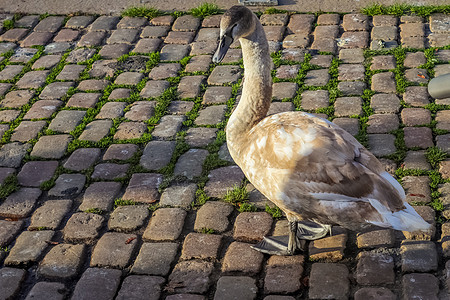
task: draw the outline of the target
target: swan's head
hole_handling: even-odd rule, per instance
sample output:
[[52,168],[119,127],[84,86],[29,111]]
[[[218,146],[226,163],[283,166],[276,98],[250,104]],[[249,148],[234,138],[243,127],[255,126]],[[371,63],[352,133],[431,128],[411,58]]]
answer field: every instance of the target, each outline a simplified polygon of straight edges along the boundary
[[217,63],[221,61],[224,57],[231,44],[236,40],[242,37],[245,37],[251,34],[255,29],[254,14],[246,7],[237,5],[232,7],[227,11],[224,14],[221,19],[220,26],[220,38],[219,45],[213,57],[213,62]]

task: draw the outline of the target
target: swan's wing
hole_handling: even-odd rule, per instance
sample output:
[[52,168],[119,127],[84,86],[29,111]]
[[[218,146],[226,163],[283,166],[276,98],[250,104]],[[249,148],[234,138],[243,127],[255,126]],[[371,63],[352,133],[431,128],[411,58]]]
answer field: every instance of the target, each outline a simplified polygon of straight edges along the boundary
[[399,188],[381,175],[385,173],[382,166],[377,159],[348,133],[328,121],[305,114],[299,117],[298,112],[275,115],[264,119],[250,134],[249,142],[252,155],[248,159],[253,160],[267,172],[266,176],[271,180],[279,182],[278,187],[286,193],[307,193],[314,198],[322,200],[359,201],[367,201],[372,198],[377,200],[392,211],[397,211],[404,208],[401,192]]

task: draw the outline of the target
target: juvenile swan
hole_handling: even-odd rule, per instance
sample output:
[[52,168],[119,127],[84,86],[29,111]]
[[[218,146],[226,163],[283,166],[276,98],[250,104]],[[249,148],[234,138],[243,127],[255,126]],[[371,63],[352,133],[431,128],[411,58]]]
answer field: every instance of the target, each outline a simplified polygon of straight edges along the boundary
[[220,43],[212,61],[217,63],[222,60],[233,41],[239,39],[242,49],[244,62],[245,78],[240,101],[229,121],[226,129],[227,141],[230,153],[235,162],[239,165],[248,179],[256,188],[285,212],[290,226],[290,233],[288,237],[267,237],[254,248],[263,252],[282,255],[292,254],[300,248],[300,239],[315,239],[323,237],[330,231],[331,225],[340,225],[352,230],[358,230],[370,224],[405,231],[428,230],[431,225],[424,221],[409,204],[405,202],[405,193],[400,184],[386,172],[380,162],[351,135],[331,122],[304,112],[289,112],[276,114],[266,117],[272,97],[271,61],[267,40],[261,24],[256,16],[244,6],[233,6],[223,15],[220,25]]

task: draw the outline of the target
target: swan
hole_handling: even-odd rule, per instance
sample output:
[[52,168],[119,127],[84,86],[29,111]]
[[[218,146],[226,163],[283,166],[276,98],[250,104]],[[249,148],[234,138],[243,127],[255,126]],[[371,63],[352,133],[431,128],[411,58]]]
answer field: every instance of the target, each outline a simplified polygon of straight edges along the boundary
[[304,112],[287,112],[266,116],[271,102],[272,90],[271,63],[268,44],[263,28],[258,18],[247,7],[237,5],[230,8],[221,18],[219,45],[213,57],[214,64],[221,62],[230,46],[235,40],[239,40],[242,48],[244,67],[244,80],[241,98],[226,126],[226,137],[230,154],[247,178],[256,188],[285,213],[289,223],[289,235],[284,237],[266,237],[253,248],[265,253],[283,255],[291,255],[301,249],[302,239],[312,240],[324,237],[331,229],[331,225],[339,225],[352,230],[359,230],[371,224],[382,227],[405,231],[429,230],[431,226],[405,200],[405,192],[399,183],[385,171],[381,163],[350,134],[329,121]]

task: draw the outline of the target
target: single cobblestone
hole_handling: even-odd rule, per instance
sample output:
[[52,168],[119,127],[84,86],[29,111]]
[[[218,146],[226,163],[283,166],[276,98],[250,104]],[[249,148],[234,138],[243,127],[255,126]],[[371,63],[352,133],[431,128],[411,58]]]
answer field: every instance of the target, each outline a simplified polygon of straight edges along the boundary
[[438,299],[439,285],[439,281],[434,275],[430,274],[423,274],[413,273],[404,275],[402,279],[403,293],[404,297],[410,299],[414,297],[419,297],[423,299]]
[[373,230],[369,230],[365,232],[359,233],[357,236],[357,244],[358,248],[371,248],[386,247],[390,247],[394,246],[395,241],[394,232],[390,229],[377,229]]
[[7,218],[19,219],[24,218],[30,215],[36,204],[38,200],[41,195],[41,191],[36,188],[21,188],[8,196],[0,205],[0,216]]
[[185,121],[186,117],[184,116],[168,115],[164,115],[160,120],[159,124],[155,126],[155,128],[152,133],[152,136],[162,139],[173,139],[181,128],[183,122]]
[[165,276],[169,274],[172,265],[174,261],[177,254],[178,247],[178,243],[166,242],[161,243],[143,243],[140,250],[138,255],[131,270],[132,274],[137,274],[154,275]]
[[396,149],[395,144],[395,136],[391,134],[371,134],[369,135],[368,136],[368,142],[370,151],[376,156],[380,157],[395,153]]
[[39,228],[46,228],[52,230],[58,229],[62,221],[66,215],[72,208],[72,200],[46,200],[43,205],[36,209],[36,210],[31,217],[31,223],[28,230],[35,230]]
[[264,289],[266,293],[290,293],[298,291],[301,287],[301,281],[300,281],[303,271],[304,256],[299,255],[293,256],[271,256],[268,261],[266,268],[266,274],[264,280]]
[[100,163],[95,166],[94,171],[91,176],[91,178],[101,180],[113,180],[122,178],[126,178],[127,172],[130,166],[129,164],[104,163]]
[[362,108],[362,98],[360,97],[341,97],[337,98],[334,105],[335,105],[335,115],[338,116],[345,116],[360,115],[363,113]]
[[18,221],[12,221],[0,220],[0,247],[5,247],[9,245],[21,231],[24,226],[24,222],[22,220]]
[[120,206],[115,209],[114,210],[110,217],[108,224],[109,229],[120,232],[130,232],[142,227],[145,221],[149,215],[149,211],[147,207],[140,205],[126,205],[124,206]]
[[122,199],[131,200],[136,202],[147,203],[152,203],[157,201],[160,197],[158,190],[159,185],[161,184],[163,179],[162,175],[158,174],[148,173],[136,173],[132,175],[132,176],[124,194]]
[[25,114],[24,118],[25,120],[38,119],[47,119],[51,117],[54,112],[63,104],[62,101],[56,100],[39,100],[33,104],[29,111]]
[[373,299],[393,300],[397,299],[396,295],[390,290],[386,288],[382,287],[366,287],[359,289],[354,295],[354,299],[356,300]]
[[58,64],[62,56],[63,55],[57,54],[53,54],[55,55],[48,55],[40,57],[37,61],[33,63],[32,68],[33,70],[38,69],[44,68],[45,69],[51,69]]
[[23,281],[25,280],[26,272],[25,270],[16,268],[3,267],[0,271],[0,288],[2,291],[2,298],[7,299],[14,299],[18,294]]
[[366,252],[359,253],[359,258],[356,273],[356,279],[359,285],[372,285],[393,284],[395,281],[394,265],[394,261],[393,257],[387,254],[382,254]]
[[170,275],[168,285],[174,291],[180,293],[204,293],[208,290],[210,283],[210,276],[214,268],[213,262],[194,260],[190,261],[183,261],[175,265],[174,269]]
[[90,263],[90,267],[106,267],[119,268],[121,269],[127,267],[131,259],[131,256],[136,248],[137,244],[137,236],[133,234],[108,232],[103,235],[97,243],[93,251]]
[[86,176],[82,174],[62,174],[55,180],[55,186],[48,191],[48,196],[59,197],[73,197],[79,194],[84,187],[86,180]]
[[155,101],[137,101],[132,104],[129,111],[125,113],[124,117],[131,121],[145,121],[152,117],[154,114],[156,103]]
[[433,271],[437,270],[438,264],[438,257],[436,249],[434,242],[424,241],[414,241],[406,240],[402,242],[400,249],[402,265],[402,272],[426,272]]
[[74,82],[55,82],[46,86],[43,90],[40,95],[39,94],[40,99],[53,99],[60,100],[67,95],[67,91],[74,86]]
[[64,164],[63,167],[70,170],[76,171],[80,171],[85,170],[91,167],[97,161],[99,157],[101,152],[99,148],[81,148],[76,150],[75,150]]
[[75,300],[90,299],[107,300],[112,299],[118,290],[122,274],[121,270],[110,269],[96,268],[88,268],[83,274],[79,280],[76,285],[71,299]]
[[429,124],[431,121],[431,114],[429,110],[422,108],[404,108],[401,113],[402,123],[403,123],[407,126],[412,126]]
[[371,89],[374,91],[384,93],[395,93],[396,91],[396,87],[393,73],[391,72],[381,72],[383,73],[378,73],[373,75],[372,78],[372,85]]
[[159,300],[161,292],[161,287],[165,281],[165,279],[161,277],[153,276],[142,276],[132,275],[125,278],[119,291],[115,299],[122,300],[131,299],[136,299]]
[[39,231],[25,231],[17,237],[16,242],[14,246],[5,260],[4,264],[8,266],[17,265],[27,265],[38,261],[38,260],[42,255],[45,249],[50,245],[46,242],[51,241],[54,235],[54,232],[49,230],[43,230]]
[[195,177],[201,175],[202,171],[202,166],[204,161],[209,153],[207,150],[199,149],[190,149],[185,153],[181,155],[175,165],[174,174],[177,175],[181,175],[186,177],[191,180]]
[[229,166],[227,167],[223,167],[216,169],[212,170],[208,176],[209,179],[204,189],[208,196],[218,198],[222,198],[230,190],[241,185],[244,175],[241,169],[237,166]]
[[182,231],[186,215],[186,211],[180,208],[160,208],[154,212],[146,229],[143,235],[143,240],[168,241],[172,241],[178,239]]
[[340,227],[333,227],[331,236],[327,237],[317,240],[312,241],[309,245],[309,251],[310,259],[314,260],[314,261],[323,259],[327,261],[336,262],[342,260],[344,256],[344,251],[346,247],[346,244],[348,237],[346,230]]
[[59,112],[56,116],[51,122],[48,128],[49,129],[56,132],[66,133],[70,133],[80,124],[84,117],[86,113],[85,111],[69,110],[64,110]]
[[20,166],[22,160],[25,156],[27,152],[27,150],[32,146],[28,144],[23,144],[15,142],[11,143],[9,143],[5,145],[0,148],[0,165],[1,167],[5,167],[16,168]]
[[76,245],[66,244],[58,244],[49,251],[44,258],[38,268],[38,274],[53,279],[67,279],[72,278],[79,274],[85,256],[86,250],[86,246],[83,244]]
[[[310,286],[309,293],[309,299],[347,299],[349,295],[350,289],[348,276],[349,274],[347,267],[342,264],[318,263],[314,263],[311,270],[309,282]],[[327,282],[327,285],[323,285],[323,282]]]
[[140,165],[146,169],[151,170],[157,170],[166,166],[170,162],[173,152],[175,149],[175,142],[171,141],[150,141],[146,146],[144,150],[140,160]]
[[98,236],[100,228],[103,226],[104,218],[103,216],[91,213],[80,212],[72,215],[65,226],[63,231],[64,239],[70,242],[77,243],[91,242]]
[[366,89],[366,83],[359,81],[356,81],[352,82],[339,82],[338,85],[338,90],[341,92],[343,96],[347,96],[362,95],[364,90]]
[[81,65],[75,65],[69,64],[64,66],[64,67],[61,71],[56,77],[57,80],[77,80],[79,77],[81,73],[86,67],[87,66]]
[[90,209],[97,208],[103,211],[111,211],[114,201],[119,192],[121,188],[121,183],[117,182],[94,182],[86,189],[83,198],[83,200],[79,208],[79,209],[84,211]]
[[35,139],[42,130],[47,124],[47,122],[45,121],[22,121],[19,125],[19,126],[15,128],[12,135],[11,136],[10,141],[25,142],[26,142],[32,139]]
[[37,282],[30,291],[25,299],[27,300],[36,299],[47,299],[62,300],[66,297],[68,293],[68,289],[66,287],[63,283],[53,282]]
[[410,148],[417,147],[424,149],[434,146],[432,136],[432,132],[430,128],[426,127],[405,127],[404,130],[404,139],[406,147]]
[[31,156],[49,159],[59,159],[63,157],[71,140],[73,136],[65,134],[60,134],[58,135],[42,136],[34,146],[32,151],[30,154]]
[[102,160],[119,160],[123,161],[127,160],[131,158],[135,155],[139,148],[137,145],[133,144],[112,144],[112,145],[108,147],[108,148],[103,156]]
[[325,90],[318,90],[316,91],[306,91],[302,93],[302,99],[301,106],[303,109],[310,110],[315,110],[319,108],[328,107],[329,105],[329,92]]
[[52,178],[58,166],[58,161],[31,161],[26,163],[18,174],[17,178],[20,185],[25,186],[38,187],[44,182]]
[[408,151],[404,160],[404,169],[408,169],[431,170],[431,166],[427,160],[425,155],[425,151],[421,150],[417,151]]
[[223,121],[225,117],[225,113],[227,109],[227,105],[216,105],[212,106],[209,106],[199,111],[199,115],[194,121],[196,125],[214,125]]
[[232,84],[237,82],[237,81],[241,76],[241,72],[239,66],[227,65],[219,65],[214,68],[207,80],[208,84],[211,85],[215,85]]
[[257,295],[257,288],[256,283],[254,279],[250,277],[240,276],[223,276],[218,279],[217,284],[217,288],[213,299],[219,300],[232,299],[255,299]]
[[234,224],[234,232],[233,236],[235,240],[239,241],[248,242],[260,241],[263,237],[267,235],[271,229],[272,223],[272,217],[268,214],[264,212],[243,212],[238,215]]
[[254,250],[250,248],[251,244],[244,243],[234,241],[228,248],[225,254],[222,266],[222,272],[226,273],[231,272],[239,272],[250,275],[254,275],[258,273],[261,269],[263,260],[263,254]]
[[403,100],[408,104],[414,106],[422,107],[425,106],[430,103],[429,100],[429,95],[426,87],[416,86],[409,86],[411,87],[407,87],[403,96]]
[[79,140],[91,141],[92,142],[97,142],[99,141],[110,133],[110,129],[114,123],[110,120],[96,120],[87,124],[84,131],[83,131],[79,137]]
[[233,211],[233,207],[229,204],[223,202],[215,201],[210,201],[206,203],[198,210],[194,226],[194,230],[198,232],[204,230],[212,229],[215,232],[221,233],[227,230],[229,226],[229,222],[228,217]]
[[367,131],[369,134],[372,133],[386,133],[390,132],[399,128],[399,123],[398,116],[395,114],[376,114],[369,116],[369,119],[367,123],[368,126]]

